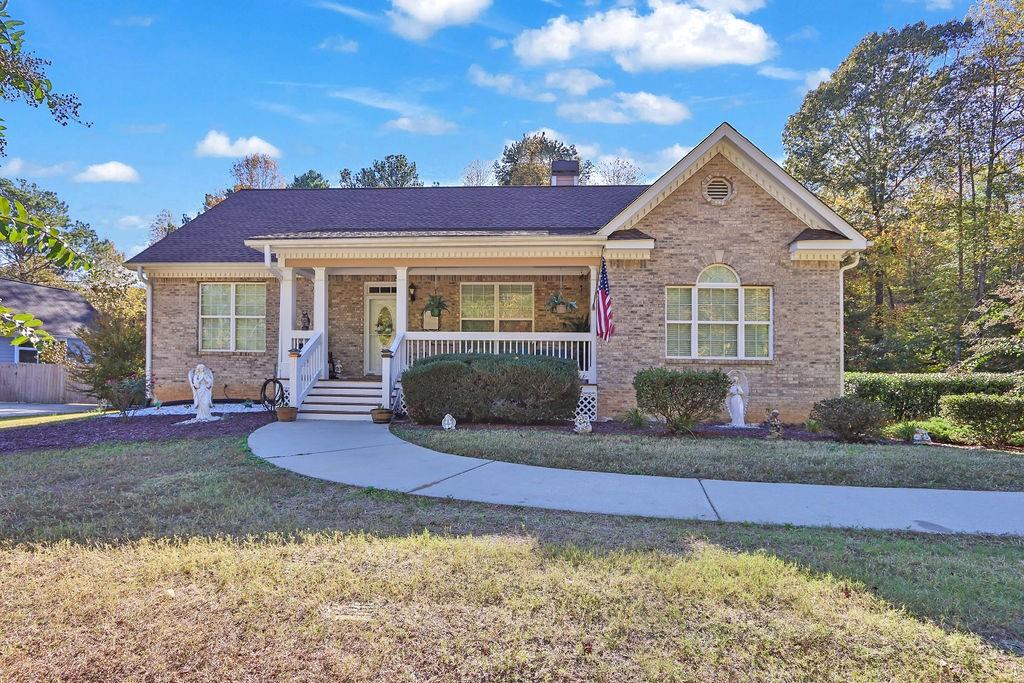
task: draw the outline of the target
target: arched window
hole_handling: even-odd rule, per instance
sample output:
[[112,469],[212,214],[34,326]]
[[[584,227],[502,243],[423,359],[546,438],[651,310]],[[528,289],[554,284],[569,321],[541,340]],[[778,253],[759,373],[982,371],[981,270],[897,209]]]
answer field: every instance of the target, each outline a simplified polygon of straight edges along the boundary
[[666,286],[666,355],[670,358],[718,358],[767,359],[772,357],[773,348],[772,311],[772,291],[770,287],[742,286],[738,274],[731,268],[723,264],[712,264],[699,273],[695,286]]

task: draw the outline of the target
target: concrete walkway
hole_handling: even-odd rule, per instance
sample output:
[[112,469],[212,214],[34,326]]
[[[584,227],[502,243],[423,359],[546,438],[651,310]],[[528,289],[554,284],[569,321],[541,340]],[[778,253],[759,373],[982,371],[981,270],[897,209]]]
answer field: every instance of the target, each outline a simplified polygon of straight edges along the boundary
[[358,422],[303,421],[267,424],[250,435],[248,444],[255,455],[296,473],[334,482],[440,498],[580,512],[683,519],[957,533],[1024,534],[1024,493],[861,487],[722,481],[554,469],[439,453],[404,441],[391,434],[386,425]]
[[28,417],[85,412],[97,409],[97,404],[48,404],[32,403],[0,402],[0,418],[19,417]]

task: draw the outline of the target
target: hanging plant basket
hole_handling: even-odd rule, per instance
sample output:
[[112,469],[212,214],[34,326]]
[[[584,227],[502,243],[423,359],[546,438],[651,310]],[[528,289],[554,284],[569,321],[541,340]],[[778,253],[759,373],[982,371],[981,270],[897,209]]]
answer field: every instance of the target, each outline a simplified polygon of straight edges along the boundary
[[431,294],[428,299],[423,309],[423,330],[435,330],[439,329],[439,322],[442,312],[449,310],[448,303],[443,296],[436,294]]
[[551,295],[549,299],[547,305],[548,310],[557,314],[562,314],[576,310],[578,306],[577,302],[565,299],[560,292]]

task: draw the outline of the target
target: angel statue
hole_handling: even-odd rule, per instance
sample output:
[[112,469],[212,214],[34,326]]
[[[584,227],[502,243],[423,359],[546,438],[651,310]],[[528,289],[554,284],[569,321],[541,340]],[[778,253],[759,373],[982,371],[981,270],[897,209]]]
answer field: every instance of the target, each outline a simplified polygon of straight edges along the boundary
[[218,421],[222,418],[212,415],[213,400],[212,393],[214,377],[212,371],[201,363],[188,372],[188,381],[193,393],[193,407],[196,412],[196,417],[186,423]]
[[730,375],[733,382],[726,400],[726,407],[731,419],[730,427],[746,427],[745,417],[746,409],[746,405],[749,393],[748,384],[745,376],[738,372]]

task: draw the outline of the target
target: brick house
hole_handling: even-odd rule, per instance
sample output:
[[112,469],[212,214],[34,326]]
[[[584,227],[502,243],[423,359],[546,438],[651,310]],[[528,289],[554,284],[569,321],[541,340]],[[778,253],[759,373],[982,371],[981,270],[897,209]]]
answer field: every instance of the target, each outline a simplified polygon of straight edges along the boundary
[[[579,409],[593,417],[610,417],[633,405],[632,375],[643,367],[716,368],[745,378],[750,387],[750,419],[757,420],[766,408],[779,408],[785,421],[802,421],[815,401],[841,393],[843,360],[843,272],[856,264],[868,242],[853,228],[725,122],[650,186],[580,186],[574,163],[555,162],[551,187],[464,187],[240,191],[130,260],[148,286],[147,363],[158,399],[189,399],[186,371],[201,361],[216,372],[216,398],[253,397],[266,377],[282,377],[302,418],[367,419],[370,406],[400,402],[400,372],[418,358],[452,351],[540,353],[575,359],[585,388]],[[597,340],[592,307],[602,257],[607,264],[617,333],[608,341]],[[432,297],[442,297],[448,308],[436,318],[423,308]]]

